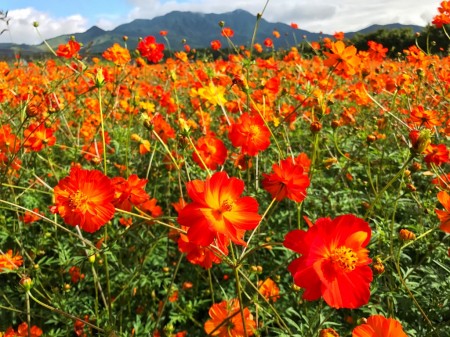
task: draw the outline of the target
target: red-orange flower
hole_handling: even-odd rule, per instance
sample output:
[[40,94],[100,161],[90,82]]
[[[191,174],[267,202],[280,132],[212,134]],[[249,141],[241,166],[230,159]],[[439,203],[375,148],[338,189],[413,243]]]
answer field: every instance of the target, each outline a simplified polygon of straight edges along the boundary
[[211,41],[211,48],[214,50],[219,50],[221,47],[221,42],[218,40],[215,40]]
[[72,167],[69,176],[60,180],[54,190],[55,205],[52,207],[52,211],[60,215],[66,224],[73,226],[79,225],[81,229],[87,232],[92,233],[98,230],[114,216],[115,210],[114,206],[112,202],[114,198],[114,188],[109,178],[101,172],[97,170],[86,170],[76,167]]
[[8,250],[5,254],[0,254],[0,272],[4,270],[5,269],[12,270],[16,269],[23,264],[23,257],[18,254],[17,254],[13,256],[12,250]]
[[225,37],[232,38],[234,36],[234,32],[231,28],[227,27],[223,27],[225,28],[222,28],[221,35]]
[[324,61],[324,65],[330,67],[334,68],[334,71],[341,75],[347,76],[352,75],[356,73],[356,67],[360,63],[360,59],[357,55],[357,50],[354,46],[350,46],[346,47],[343,41],[331,42],[331,52],[323,52],[328,57]]
[[32,223],[40,220],[41,218],[41,216],[37,215],[38,214],[41,214],[38,208],[34,208],[33,211],[34,213],[33,213],[29,211],[25,211],[24,215],[19,217],[20,220],[27,224],[31,224]]
[[272,39],[268,38],[267,37],[264,41],[264,45],[269,48],[273,48],[273,43]]
[[44,124],[40,123],[35,123],[30,125],[27,129],[24,130],[24,137],[25,141],[24,143],[24,147],[32,151],[37,151],[35,152],[41,151],[44,147],[48,146],[52,146],[56,143],[56,138],[53,134],[53,130],[50,128],[46,128]]
[[28,324],[25,322],[24,322],[20,324],[17,329],[17,334],[14,334],[14,333],[10,336],[25,337],[40,337],[43,333],[42,329],[34,325],[30,328],[30,335],[28,332]]
[[435,211],[440,221],[440,229],[447,233],[450,233],[450,195],[445,191],[440,191],[437,195],[437,197],[440,203],[441,203],[445,210],[441,210],[437,209]]
[[305,174],[303,166],[296,163],[294,159],[289,158],[280,161],[280,164],[273,164],[272,169],[274,173],[268,174],[263,173],[262,187],[270,193],[272,197],[279,201],[287,198],[299,203],[304,200],[306,196],[306,189],[310,186],[310,181],[307,174]]
[[239,119],[237,123],[232,124],[231,129],[228,136],[231,141],[233,146],[237,147],[241,147],[243,154],[247,154],[251,156],[257,155],[259,151],[265,150],[270,144],[270,131],[265,125],[262,119],[258,116],[252,116],[246,113],[244,113]]
[[77,55],[81,47],[79,43],[78,42],[73,40],[69,40],[67,44],[62,45],[64,44],[59,45],[57,50],[56,51],[56,55],[60,57],[63,57],[69,59]]
[[407,337],[407,336],[402,327],[401,323],[394,319],[390,318],[386,318],[380,315],[373,315],[368,318],[366,323],[358,326],[354,329],[352,333],[352,337]]
[[[220,256],[215,254],[215,253],[210,246],[206,247],[198,245],[194,243],[190,242],[188,237],[186,234],[180,233],[179,237],[177,241],[179,252],[186,253],[186,257],[189,262],[193,264],[198,265],[205,269],[209,269],[212,267],[213,263],[218,264],[222,261]],[[216,244],[221,253],[228,256],[228,250],[229,240],[225,237],[225,242],[221,242],[216,239]],[[186,230],[188,227],[183,227],[182,229]]]
[[122,47],[117,43],[116,42],[113,46],[104,51],[102,55],[105,59],[110,61],[117,65],[123,66],[129,62],[131,58],[130,53],[127,49]]
[[142,57],[147,58],[148,61],[153,63],[157,63],[163,58],[164,44],[157,43],[155,37],[151,36],[148,36],[141,41],[140,41],[137,47],[137,48],[140,53]]
[[114,187],[115,193],[113,203],[116,208],[124,210],[130,212],[133,206],[138,206],[142,204],[151,197],[145,192],[144,188],[148,180],[144,179],[140,179],[136,174],[131,174],[127,180],[122,177],[115,177],[111,179],[111,182]]
[[217,238],[219,242],[225,242],[226,237],[238,244],[245,245],[243,238],[245,231],[254,229],[258,224],[261,218],[258,213],[258,202],[253,198],[248,196],[241,197],[245,187],[243,181],[234,177],[230,178],[226,172],[216,172],[204,181],[196,180],[187,183],[187,191],[190,197],[193,201],[185,206],[180,212],[178,218],[178,222],[183,226],[189,227],[187,234],[190,242],[206,247],[212,243]]
[[288,233],[284,241],[284,246],[302,255],[291,263],[288,268],[294,278],[295,284],[305,289],[302,298],[312,301],[322,297],[329,306],[336,308],[357,308],[368,303],[370,295],[369,285],[372,280],[372,269],[367,265],[371,263],[366,247],[370,240],[371,230],[368,224],[363,220],[350,214],[340,216],[334,219],[326,218],[318,219],[315,224],[306,231],[302,230],[295,230]]
[[227,150],[224,144],[221,140],[216,137],[212,135],[210,135],[199,138],[196,145],[196,150],[193,154],[193,160],[203,169],[206,167],[212,170],[216,170],[218,165],[223,165],[227,157]]
[[436,144],[430,144],[425,150],[424,152],[425,156],[424,161],[428,164],[434,163],[435,165],[439,166],[445,163],[449,162],[449,151],[445,145],[443,144],[434,145]]
[[248,336],[253,336],[256,328],[256,324],[248,308],[243,308],[243,314],[245,323],[245,331],[242,319],[242,315],[240,311],[239,301],[236,298],[229,301],[223,301],[219,303],[213,304],[209,310],[210,319],[205,323],[204,328],[206,333],[211,336],[224,337],[244,337],[246,330]]
[[266,299],[271,300],[274,302],[278,300],[280,298],[279,293],[280,290],[276,283],[270,278],[268,278],[263,281],[260,281],[258,285],[259,285],[258,289],[259,291]]

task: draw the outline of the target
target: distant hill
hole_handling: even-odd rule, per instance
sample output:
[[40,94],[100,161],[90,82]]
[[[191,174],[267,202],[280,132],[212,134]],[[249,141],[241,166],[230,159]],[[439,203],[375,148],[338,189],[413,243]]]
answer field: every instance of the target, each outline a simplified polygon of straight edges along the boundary
[[352,38],[351,37],[357,34],[366,34],[373,33],[379,30],[383,30],[404,29],[412,29],[414,33],[423,31],[424,27],[419,26],[415,25],[406,25],[395,23],[394,24],[378,25],[372,25],[366,28],[360,30],[356,32],[350,32],[346,33],[346,37]]
[[[221,34],[220,21],[224,21],[226,27],[232,28],[234,32],[233,43],[238,46],[242,45],[249,46],[251,41],[256,21],[256,16],[244,10],[235,10],[235,11],[219,14],[207,14],[175,11],[149,20],[145,19],[137,19],[129,23],[123,24],[110,31],[106,31],[93,25],[87,32],[60,36],[46,40],[55,50],[59,44],[66,43],[71,36],[83,44],[82,52],[86,54],[99,54],[117,42],[123,44],[123,35],[128,37],[127,45],[132,51],[136,48],[139,38],[154,35],[159,43],[165,43],[164,39],[158,34],[165,29],[168,33],[167,38],[173,51],[183,49],[182,39],[193,48],[208,48],[212,40],[221,40],[223,48],[228,46],[226,39]],[[317,41],[324,37],[330,37],[330,35],[314,33],[299,29],[295,30],[289,25],[280,22],[275,23],[262,19],[259,24],[255,42],[262,44],[265,38],[269,37],[273,40],[275,48],[288,48],[302,41],[305,36],[310,41]],[[10,56],[19,50],[23,55],[32,54],[40,54],[47,53],[48,49],[45,44],[35,45],[21,45],[6,43],[0,43],[0,56]],[[355,34],[371,32],[381,29],[404,28],[409,26],[394,24],[384,26],[374,25],[360,31],[345,34],[349,37]],[[280,38],[276,39],[273,35],[274,29],[280,33]],[[423,27],[411,26],[414,30],[418,29],[420,31]]]

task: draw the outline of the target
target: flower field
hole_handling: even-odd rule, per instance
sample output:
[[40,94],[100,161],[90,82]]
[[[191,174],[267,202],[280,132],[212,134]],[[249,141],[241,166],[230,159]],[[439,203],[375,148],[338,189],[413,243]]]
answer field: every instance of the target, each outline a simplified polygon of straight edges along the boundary
[[[449,160],[450,114],[450,57],[429,54],[427,46],[413,45],[392,59],[386,56],[388,50],[372,40],[366,50],[357,50],[343,35],[308,43],[311,53],[305,54],[295,46],[285,52],[272,49],[277,34],[247,48],[233,45],[233,29],[220,22],[228,46],[215,39],[203,54],[188,47],[176,53],[167,49],[170,32],[143,38],[135,51],[116,43],[97,57],[85,56],[79,42],[71,40],[54,51],[54,58],[0,62],[0,336],[263,336],[450,337],[450,183]],[[432,24],[442,30],[450,23],[450,1],[443,1]],[[222,55],[212,59],[211,49]]]

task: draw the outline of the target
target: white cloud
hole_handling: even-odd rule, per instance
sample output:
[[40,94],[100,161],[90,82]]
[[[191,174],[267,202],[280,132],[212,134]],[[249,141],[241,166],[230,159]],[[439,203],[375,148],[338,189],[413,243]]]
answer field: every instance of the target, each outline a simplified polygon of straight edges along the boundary
[[[9,26],[9,30],[1,35],[0,36],[0,42],[24,43],[29,44],[41,44],[42,38],[46,39],[52,38],[64,34],[69,34],[86,31],[89,28],[87,20],[80,15],[75,15],[59,18],[52,17],[48,14],[37,10],[33,8],[29,7],[24,9],[10,10],[8,13],[8,18],[10,18]],[[38,22],[39,26],[38,29],[42,37],[40,37],[33,26],[33,22]],[[0,21],[0,30],[3,30],[4,26]]]
[[[270,0],[262,18],[272,22],[297,23],[300,28],[313,32],[333,33],[337,31],[350,32],[365,28],[373,24],[386,24],[391,23],[414,24],[424,26],[431,21],[432,17],[437,14],[437,9],[441,0],[346,0]],[[32,25],[35,20],[39,22],[39,30],[45,39],[64,34],[69,34],[86,31],[94,24],[106,30],[111,30],[120,24],[128,22],[138,18],[149,19],[166,14],[172,11],[190,11],[204,13],[222,13],[232,11],[236,9],[244,9],[255,15],[263,10],[266,0],[171,0],[127,0],[130,7],[128,14],[118,13],[98,13],[93,20],[89,21],[81,15],[76,15],[65,17],[55,17],[45,12],[30,8],[11,10],[8,15],[11,19],[10,24],[10,31],[0,35],[0,42],[10,42],[36,44],[42,42]],[[4,24],[0,21],[0,31],[4,28]],[[102,12],[106,12],[108,8],[102,8]]]
[[[386,24],[391,23],[414,24],[424,26],[429,23],[436,12],[441,0],[395,0],[381,0],[377,1],[369,0],[295,0],[273,0],[269,2],[263,16],[267,21],[289,23],[294,22],[298,24],[300,28],[314,32],[333,33],[337,31],[352,31],[362,29],[374,24]],[[252,1],[242,0],[212,1],[208,0],[172,0],[168,1],[148,0],[128,0],[134,7],[130,12],[128,17],[130,21],[137,18],[143,18],[150,19],[175,10],[208,13],[220,13],[227,12],[237,9],[243,9],[255,14],[261,12],[267,0]]]

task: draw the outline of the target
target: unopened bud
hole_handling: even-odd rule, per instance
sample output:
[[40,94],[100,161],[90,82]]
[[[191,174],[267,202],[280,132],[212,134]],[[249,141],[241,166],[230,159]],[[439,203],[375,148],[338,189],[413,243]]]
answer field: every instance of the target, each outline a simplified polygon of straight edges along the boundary
[[328,328],[320,330],[319,335],[319,337],[339,337],[339,335],[334,329],[330,328]]
[[431,142],[431,132],[427,129],[423,129],[421,130],[413,130],[409,133],[409,137],[412,144],[412,148],[410,149],[416,154],[422,154]]
[[379,275],[383,273],[384,273],[385,269],[384,265],[381,260],[380,258],[377,258],[375,263],[374,263],[372,267],[374,274]]
[[416,239],[416,235],[412,232],[406,229],[401,229],[399,233],[399,236],[400,240],[405,241],[409,241],[414,240]]
[[27,276],[25,276],[20,280],[20,284],[26,292],[30,291],[33,285],[33,282],[31,278]]

